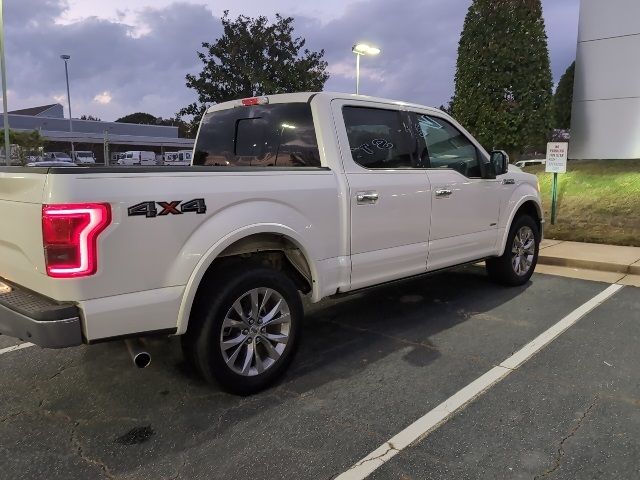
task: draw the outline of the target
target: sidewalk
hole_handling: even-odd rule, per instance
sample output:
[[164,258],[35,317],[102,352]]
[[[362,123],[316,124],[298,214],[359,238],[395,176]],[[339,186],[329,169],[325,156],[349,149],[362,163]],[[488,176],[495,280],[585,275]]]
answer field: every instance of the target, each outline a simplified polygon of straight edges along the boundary
[[582,279],[629,285],[640,287],[640,248],[553,240],[542,240],[536,272]]

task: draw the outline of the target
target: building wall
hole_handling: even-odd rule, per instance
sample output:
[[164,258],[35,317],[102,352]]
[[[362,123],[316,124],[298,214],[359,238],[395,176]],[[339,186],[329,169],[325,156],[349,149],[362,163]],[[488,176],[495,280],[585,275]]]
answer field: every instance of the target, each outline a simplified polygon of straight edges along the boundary
[[571,138],[569,156],[573,159],[617,159],[640,158],[640,0],[581,0],[581,4],[572,113]]

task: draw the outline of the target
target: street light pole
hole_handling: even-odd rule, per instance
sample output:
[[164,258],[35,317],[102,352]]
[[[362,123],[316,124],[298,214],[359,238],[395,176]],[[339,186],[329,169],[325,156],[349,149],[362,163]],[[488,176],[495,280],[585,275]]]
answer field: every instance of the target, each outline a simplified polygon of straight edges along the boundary
[[363,55],[377,55],[381,52],[379,48],[370,46],[366,44],[360,43],[352,46],[352,51],[356,56],[356,94],[359,94],[360,68],[360,57]]
[[6,74],[5,53],[4,28],[3,11],[3,1],[0,0],[0,65],[2,85],[3,95],[3,105],[4,109],[3,118],[5,152],[5,162],[8,167],[10,164],[11,150],[9,136],[9,120],[8,115],[7,92]]
[[[70,91],[69,84],[68,67],[67,62],[71,57],[68,55],[61,55],[60,58],[64,60],[67,92],[68,103],[69,117],[69,124],[70,132],[72,135],[73,131],[72,118],[71,108]],[[71,139],[71,157],[73,161],[75,161],[74,148],[74,143]]]
[[361,54],[360,53],[356,53],[356,94],[359,94],[359,89],[360,71],[360,58]]

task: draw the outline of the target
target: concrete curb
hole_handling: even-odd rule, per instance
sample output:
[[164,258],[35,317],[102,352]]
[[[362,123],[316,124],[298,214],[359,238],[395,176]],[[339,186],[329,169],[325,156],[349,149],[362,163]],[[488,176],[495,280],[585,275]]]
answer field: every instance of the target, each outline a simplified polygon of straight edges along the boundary
[[640,274],[640,266],[636,266],[606,262],[578,259],[572,259],[557,257],[546,256],[540,254],[538,258],[538,263],[547,265],[567,267],[610,272],[626,274]]

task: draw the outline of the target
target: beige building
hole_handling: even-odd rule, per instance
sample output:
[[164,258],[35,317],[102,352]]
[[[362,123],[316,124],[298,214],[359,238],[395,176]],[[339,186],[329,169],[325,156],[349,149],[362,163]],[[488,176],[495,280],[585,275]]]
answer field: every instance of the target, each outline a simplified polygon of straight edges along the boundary
[[573,159],[619,159],[640,158],[640,0],[581,0],[572,115],[571,138],[569,156]]

